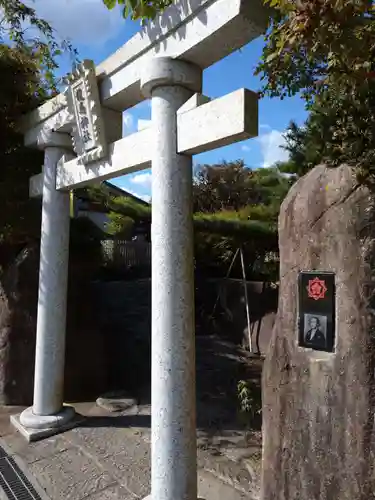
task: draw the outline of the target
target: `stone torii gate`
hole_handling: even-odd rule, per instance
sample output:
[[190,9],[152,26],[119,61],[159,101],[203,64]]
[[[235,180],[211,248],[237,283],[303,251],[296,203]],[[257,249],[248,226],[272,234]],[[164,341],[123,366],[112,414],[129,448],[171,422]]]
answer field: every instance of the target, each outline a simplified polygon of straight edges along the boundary
[[[268,14],[261,0],[185,0],[173,6],[96,68],[86,60],[71,78],[67,91],[50,100],[23,119],[26,146],[44,149],[44,164],[42,173],[30,179],[30,196],[43,196],[34,391],[33,406],[11,419],[13,424],[31,441],[62,431],[75,423],[74,408],[63,405],[63,393],[69,230],[69,190],[152,166],[152,497],[156,500],[193,500],[197,498],[194,301],[192,201],[192,155],[258,135],[258,95],[244,88],[213,101],[201,94],[203,70],[261,34],[266,27]],[[152,98],[151,126],[122,139],[122,112],[147,98]]]

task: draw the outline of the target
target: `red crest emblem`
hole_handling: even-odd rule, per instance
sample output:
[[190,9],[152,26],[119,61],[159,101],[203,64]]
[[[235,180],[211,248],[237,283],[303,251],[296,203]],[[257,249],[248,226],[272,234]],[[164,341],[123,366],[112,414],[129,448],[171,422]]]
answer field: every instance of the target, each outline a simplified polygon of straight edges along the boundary
[[325,297],[325,293],[327,292],[327,288],[324,280],[320,280],[317,276],[313,280],[309,280],[309,283],[307,287],[308,295],[308,297],[313,299],[316,300],[324,299]]

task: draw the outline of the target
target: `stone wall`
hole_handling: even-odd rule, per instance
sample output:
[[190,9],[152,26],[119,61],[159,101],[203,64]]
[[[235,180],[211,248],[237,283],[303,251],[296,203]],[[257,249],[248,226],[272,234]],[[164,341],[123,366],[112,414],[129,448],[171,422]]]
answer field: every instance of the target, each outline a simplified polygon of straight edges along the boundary
[[[0,404],[13,405],[32,405],[34,370],[39,257],[39,247],[35,245],[24,250],[1,278],[0,285]],[[90,273],[90,263],[85,264],[82,260],[76,260],[77,255],[74,251],[70,260],[66,352],[65,385],[65,397],[67,401],[85,398],[95,397],[107,387],[107,358],[103,356],[104,340],[98,325],[92,288],[88,277]]]
[[37,290],[39,251],[38,247],[29,247],[20,253],[16,260],[2,277],[0,284],[0,404],[21,404],[28,405],[32,402],[35,340],[36,312],[37,304]]
[[[151,340],[151,279],[133,281],[100,282],[93,283],[96,309],[98,313],[98,326],[105,341],[105,351],[108,364],[109,390],[127,389],[135,396],[141,393],[150,384]],[[248,346],[248,335],[243,284],[241,280],[215,280],[196,281],[197,335],[215,334],[244,347]],[[258,282],[248,282],[247,285],[254,350],[258,344],[262,354],[266,353],[271,335],[277,307],[278,289],[270,284]],[[198,310],[203,301],[205,321],[201,323]],[[213,321],[209,317],[218,296],[219,298]]]
[[131,281],[117,281],[104,282],[98,281],[92,284],[93,293],[95,297],[95,306],[97,313],[98,327],[104,342],[104,349],[102,355],[106,357],[108,370],[107,371],[108,390],[118,390],[125,389],[138,396],[149,383],[151,378],[151,279]]
[[[91,281],[95,265],[81,247],[71,250],[69,274],[65,382],[65,401],[93,399],[107,390],[126,389],[136,394],[150,383],[151,339],[151,280],[121,281]],[[35,246],[24,251],[3,277],[0,292],[0,404],[27,405],[32,404],[38,282],[39,248]],[[247,345],[248,339],[244,293],[242,280],[206,280],[197,282],[197,335],[218,334],[240,345]],[[254,346],[258,343],[262,353],[266,353],[277,305],[277,290],[259,282],[248,282],[248,288],[251,323]],[[203,301],[204,324],[199,323],[198,310]],[[218,295],[219,299],[213,322],[209,318]]]

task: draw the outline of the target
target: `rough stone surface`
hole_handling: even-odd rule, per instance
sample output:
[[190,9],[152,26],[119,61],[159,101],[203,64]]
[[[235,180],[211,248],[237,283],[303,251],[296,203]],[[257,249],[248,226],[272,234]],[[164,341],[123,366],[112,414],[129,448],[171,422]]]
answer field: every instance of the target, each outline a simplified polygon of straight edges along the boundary
[[[249,339],[245,303],[245,295],[242,279],[220,279],[199,280],[196,286],[198,290],[198,299],[195,303],[204,307],[207,315],[211,315],[215,301],[217,301],[213,322],[207,326],[213,327],[216,334],[225,338],[230,341],[240,344],[248,349]],[[277,311],[278,295],[278,287],[272,283],[257,281],[247,281],[247,289],[250,318],[250,328],[253,352],[265,355],[267,351]],[[206,333],[198,328],[197,333]]]
[[35,355],[35,360],[33,404],[34,412],[39,415],[49,415],[59,412],[62,406],[64,398],[64,375],[67,303],[70,227],[69,194],[56,192],[56,177],[57,163],[65,154],[66,150],[48,145],[45,149],[43,173],[43,187],[39,274],[38,297],[37,324]]
[[100,397],[96,400],[96,404],[102,408],[110,412],[137,411],[137,400],[129,396],[130,395],[123,391],[114,391],[112,392],[106,393]]
[[[180,86],[175,86],[172,79],[169,86],[152,87],[152,119],[155,133],[152,166],[153,171],[152,188],[153,193],[152,226],[152,433],[152,493],[155,498],[189,500],[197,498],[196,450],[195,361],[194,280],[194,262],[192,212],[192,157],[177,154],[177,110],[191,96],[191,92]],[[168,63],[170,69],[175,68],[174,63],[171,59]],[[154,83],[158,84],[157,73],[153,73]]]
[[[37,301],[38,289],[39,247],[36,243],[25,248],[10,267],[2,274],[0,282],[0,404],[30,406],[33,402],[33,389]],[[102,355],[105,350],[106,337],[101,333],[95,311],[95,290],[90,283],[90,277],[96,265],[86,253],[81,254],[73,248],[70,258],[66,354],[65,371],[65,401],[92,399],[108,389],[107,368],[107,357]],[[74,246],[76,239],[72,234],[71,242]],[[86,356],[89,348],[90,356]]]
[[52,416],[38,416],[33,413],[33,407],[30,407],[20,414],[12,415],[10,418],[11,424],[25,437],[28,442],[32,442],[44,439],[51,436],[64,432],[82,423],[84,419],[84,417],[77,415],[72,407],[64,406],[61,412]]
[[[263,373],[263,455],[262,500],[368,500],[374,498],[375,485],[373,468],[375,447],[374,434],[374,320],[373,314],[374,300],[375,215],[374,198],[366,188],[358,186],[352,170],[344,165],[334,170],[319,165],[293,186],[282,206],[279,222],[281,277],[278,315]],[[297,347],[297,280],[299,271],[311,268],[336,272],[336,352],[331,355]]]
[[[131,415],[120,413],[109,413],[91,403],[77,404],[77,411],[86,416],[86,421],[80,426],[74,429],[38,442],[28,444],[22,436],[6,425],[8,421],[8,408],[0,408],[0,444],[6,452],[22,464],[21,468],[32,481],[37,483],[51,500],[67,497],[71,500],[78,500],[82,498],[109,498],[127,500],[146,497],[150,492],[150,409],[145,405],[140,405],[138,415]],[[205,500],[253,500],[258,499],[258,480],[251,477],[246,468],[244,458],[261,452],[256,434],[248,438],[243,430],[233,431],[236,425],[233,421],[228,430],[211,428],[200,429],[198,443],[202,444],[198,450],[198,497]],[[238,457],[234,456],[237,449]]]
[[42,485],[48,483],[50,497],[55,500],[60,499],[70,499],[78,500],[106,487],[114,483],[111,475],[105,471],[100,470],[94,460],[78,449],[74,449],[68,449],[56,455],[35,462],[28,467],[31,473],[37,476]]
[[[28,405],[32,403],[36,319],[39,248],[35,246],[30,246],[21,252],[16,260],[1,277],[0,288],[0,404],[21,404]],[[22,370],[18,369],[22,365]]]
[[[151,376],[151,279],[146,280],[98,282],[94,283],[92,288],[93,302],[97,315],[97,327],[101,331],[104,342],[104,348],[100,356],[107,361],[107,385],[102,392],[107,391],[125,391],[132,396],[140,397],[144,387],[149,387]],[[101,392],[95,396],[100,396]]]
[[118,485],[111,485],[111,486],[101,489],[88,497],[91,500],[135,500],[138,498],[135,495]]
[[[10,455],[19,457],[24,461],[26,473],[33,464],[32,473],[51,499],[60,498],[59,487],[73,499],[78,499],[87,493],[86,473],[88,460],[94,469],[92,473],[97,478],[102,478],[104,473],[110,474],[112,481],[107,487],[107,481],[98,480],[87,498],[117,498],[121,499],[142,498],[150,492],[151,407],[146,396],[131,411],[110,412],[93,403],[78,403],[74,405],[77,413],[86,417],[85,421],[72,430],[34,443],[29,443],[10,425],[9,414],[19,413],[21,408],[0,408],[0,443]],[[238,402],[236,394],[236,381],[240,379],[250,380],[259,388],[262,360],[252,358],[239,347],[214,337],[197,337],[197,373],[198,389],[197,394],[198,496],[208,500],[227,499],[239,500],[243,498],[254,499],[259,497],[259,471],[261,448],[259,422],[242,416],[238,412]],[[68,461],[77,454],[77,450],[81,451],[75,465],[76,469],[69,472],[71,479],[65,475],[66,482],[73,486],[67,492],[64,481],[58,483],[55,476],[60,474],[62,461]],[[51,457],[58,457],[52,460],[48,475],[45,466]],[[37,468],[38,461],[42,461],[43,467]]]
[[168,86],[180,86],[190,90],[193,92],[201,92],[202,84],[202,72],[199,67],[183,61],[173,60],[168,57],[158,57],[152,59],[147,66],[144,67],[141,78],[141,89],[144,96],[150,98],[152,97],[152,92],[154,88],[167,85]]

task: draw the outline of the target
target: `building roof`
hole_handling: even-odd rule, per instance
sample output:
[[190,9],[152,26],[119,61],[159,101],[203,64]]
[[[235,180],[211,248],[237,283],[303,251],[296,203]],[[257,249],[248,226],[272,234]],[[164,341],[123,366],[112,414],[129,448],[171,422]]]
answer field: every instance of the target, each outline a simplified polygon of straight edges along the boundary
[[108,189],[109,193],[114,196],[125,196],[130,198],[145,206],[149,206],[151,204],[150,203],[140,198],[120,187],[115,185],[109,181],[105,181],[101,184],[103,185]]
[[[88,203],[90,207],[89,210],[94,211],[103,212],[107,212],[108,209],[99,198],[93,197],[89,190],[85,188],[79,188],[74,191],[76,199],[87,204]],[[125,197],[130,198],[139,204],[145,206],[149,207],[150,203],[119,187],[107,181],[101,183],[102,188],[104,188],[104,194],[106,194],[110,197]]]

